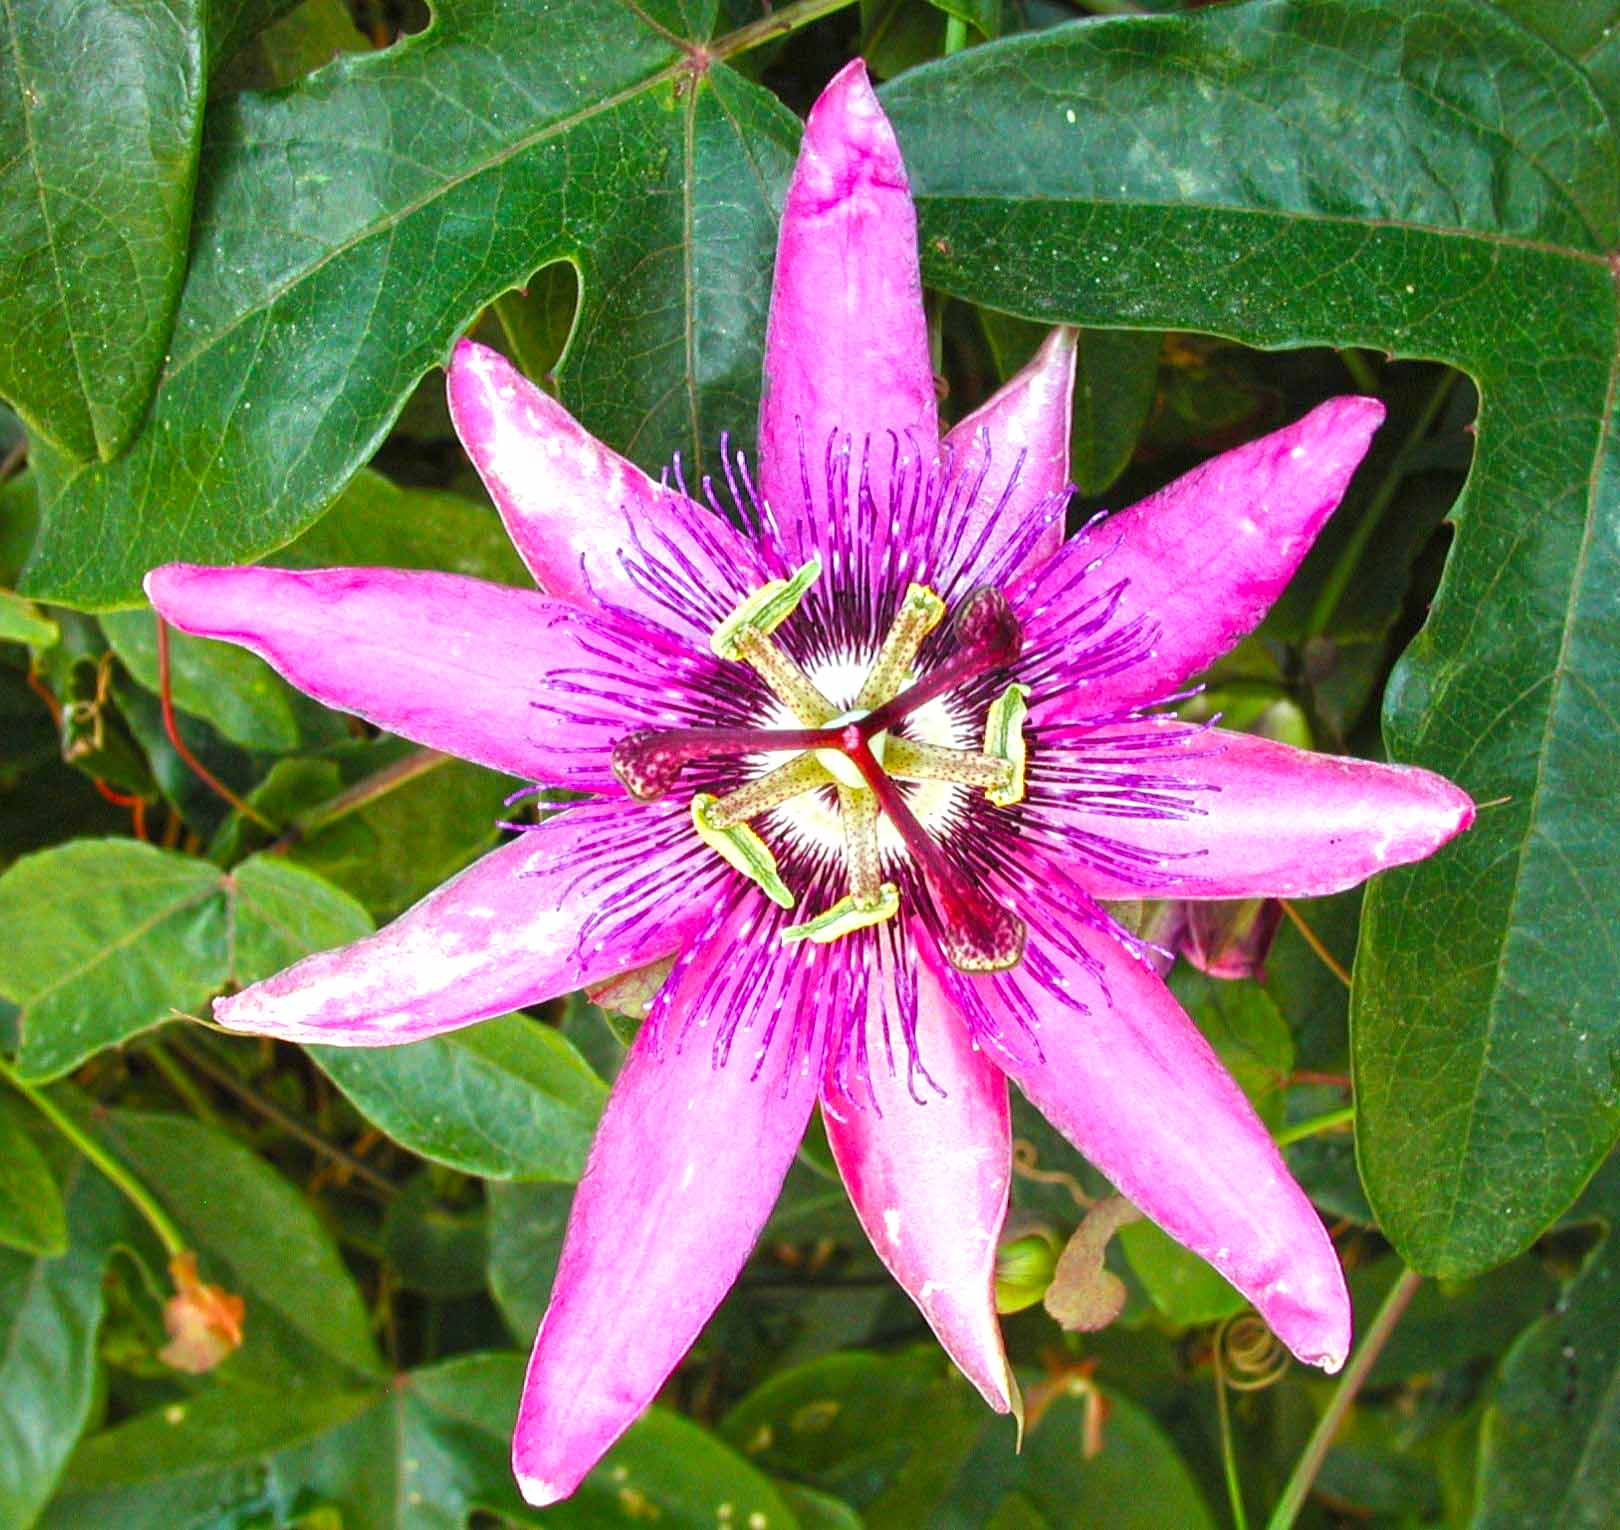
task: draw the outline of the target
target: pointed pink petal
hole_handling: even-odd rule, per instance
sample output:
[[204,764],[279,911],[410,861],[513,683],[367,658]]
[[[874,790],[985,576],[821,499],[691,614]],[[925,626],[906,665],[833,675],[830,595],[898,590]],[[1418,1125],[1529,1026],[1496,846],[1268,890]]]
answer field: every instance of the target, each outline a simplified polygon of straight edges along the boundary
[[[1320,896],[1355,886],[1381,870],[1425,858],[1472,823],[1475,809],[1469,795],[1436,774],[1421,769],[1316,753],[1263,738],[1154,717],[1083,730],[1063,728],[1047,736],[1067,764],[1085,771],[1092,787],[1049,796],[1034,810],[1052,833],[1040,836],[1095,897],[1106,899],[1171,896],[1182,900]],[[1150,795],[1165,816],[1135,816],[1109,800],[1103,781],[1112,771],[1128,779],[1123,805]]]
[[867,78],[864,63],[857,58],[832,79],[809,114],[781,225],[768,329],[759,443],[759,483],[782,531],[790,561],[799,562],[818,545],[825,504],[805,505],[800,466],[814,487],[824,483],[827,445],[834,431],[852,434],[856,478],[865,442],[870,441],[872,490],[886,524],[893,433],[913,463],[931,461],[938,442],[937,408],[922,299],[915,215],[897,142]]
[[679,950],[707,922],[717,882],[716,860],[692,836],[685,812],[662,804],[581,804],[485,856],[378,932],[354,944],[309,957],[215,1005],[215,1017],[228,1028],[298,1041],[353,1046],[392,1045],[433,1035],[579,988]]
[[448,400],[458,434],[490,493],[520,554],[542,588],[557,598],[590,608],[600,604],[623,609],[703,641],[744,596],[770,579],[753,548],[714,513],[658,483],[588,433],[567,411],[494,351],[463,338],[456,346],[448,375]]
[[890,1069],[881,1014],[875,1003],[868,1025],[869,1080],[873,1099],[824,1086],[823,1112],[829,1143],[857,1214],[885,1265],[914,1300],[955,1362],[998,1413],[1010,1411],[1008,1371],[994,1304],[994,1273],[998,1238],[1007,1208],[1011,1169],[1011,1133],[1005,1077],[983,1052],[973,1049],[965,1026],[929,970],[919,972],[917,1047],[925,1077],[909,1078],[904,1046],[893,1035],[894,1067]]
[[1027,364],[978,409],[956,424],[944,438],[956,471],[970,484],[989,466],[969,514],[949,524],[949,545],[939,548],[940,567],[935,574],[942,586],[952,584],[952,573],[963,590],[987,582],[1006,587],[1019,575],[1053,556],[1062,544],[1064,528],[1062,495],[1068,490],[1070,427],[1078,332],[1068,326],[1054,329]]
[[[810,1116],[818,1071],[797,1042],[794,1022],[815,999],[804,984],[800,948],[749,944],[762,901],[750,893],[689,952],[638,1037],[613,1088],[573,1207],[551,1301],[530,1361],[513,1444],[513,1468],[527,1501],[541,1506],[565,1497],[653,1398],[731,1286],[766,1220]],[[716,1066],[713,1039],[732,1005],[750,999],[753,1024],[738,1035],[723,1066]],[[779,1002],[786,1012],[761,1057],[762,1024]]]
[[[1337,1255],[1317,1214],[1290,1176],[1265,1126],[1157,974],[1104,934],[1081,927],[1076,947],[1031,933],[1030,950],[1021,966],[1002,978],[970,980],[1010,1033],[1020,1029],[1017,1013],[1030,1014],[1040,1055],[1008,1061],[1008,1073],[1029,1098],[1126,1197],[1169,1234],[1207,1260],[1243,1293],[1297,1357],[1333,1372],[1343,1363],[1350,1341],[1350,1306]],[[1018,994],[1010,1006],[999,988]]]
[[144,587],[163,617],[186,632],[233,641],[258,653],[299,688],[332,707],[353,713],[406,738],[528,779],[589,791],[624,795],[607,761],[612,742],[637,727],[680,726],[689,720],[678,693],[692,694],[718,666],[718,661],[644,623],[621,622],[534,594],[459,576],[372,568],[297,572],[266,568],[211,568],[173,563],[151,571]]
[[1223,454],[1074,539],[1014,593],[1014,603],[1026,616],[1026,651],[1064,642],[1063,629],[1079,608],[1118,584],[1125,585],[1110,630],[1140,618],[1148,625],[1142,658],[1128,667],[1075,688],[1036,710],[1043,721],[1097,716],[1162,697],[1223,654],[1257,625],[1297,568],[1327,517],[1338,504],[1385,411],[1375,399],[1348,396],[1329,400],[1292,425]]

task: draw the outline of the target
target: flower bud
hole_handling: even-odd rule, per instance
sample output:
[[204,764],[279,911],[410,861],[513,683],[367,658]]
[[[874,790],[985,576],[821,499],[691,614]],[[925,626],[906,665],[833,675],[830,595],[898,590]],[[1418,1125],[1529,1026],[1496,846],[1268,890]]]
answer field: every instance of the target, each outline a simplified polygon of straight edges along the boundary
[[1040,1302],[1052,1280],[1059,1250],[1058,1245],[1044,1233],[1032,1232],[1005,1242],[998,1248],[995,1267],[994,1293],[997,1312],[1004,1315],[1015,1313]]

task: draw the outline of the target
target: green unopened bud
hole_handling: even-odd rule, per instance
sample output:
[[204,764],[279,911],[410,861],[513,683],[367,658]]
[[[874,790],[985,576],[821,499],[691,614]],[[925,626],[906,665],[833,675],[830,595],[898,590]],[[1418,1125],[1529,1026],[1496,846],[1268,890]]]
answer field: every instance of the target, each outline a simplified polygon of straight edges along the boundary
[[996,1252],[994,1291],[997,1312],[1004,1315],[1021,1311],[1041,1301],[1053,1277],[1059,1251],[1057,1244],[1043,1233],[1029,1233],[1004,1242]]

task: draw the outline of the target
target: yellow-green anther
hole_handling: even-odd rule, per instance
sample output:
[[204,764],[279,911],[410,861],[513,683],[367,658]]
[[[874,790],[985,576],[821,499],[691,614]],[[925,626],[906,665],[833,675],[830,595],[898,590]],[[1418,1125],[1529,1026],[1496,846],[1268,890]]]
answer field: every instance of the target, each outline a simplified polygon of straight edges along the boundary
[[741,628],[732,641],[732,657],[748,664],[801,724],[807,727],[825,726],[837,710],[792,658],[767,634],[758,628]]
[[801,924],[788,927],[781,931],[781,939],[789,943],[807,940],[817,944],[827,944],[854,932],[883,922],[895,916],[899,908],[899,893],[896,884],[886,881],[879,888],[874,898],[864,901],[850,894],[820,914]]
[[876,796],[865,788],[854,788],[840,784],[838,793],[840,813],[845,843],[845,856],[852,895],[858,903],[869,904],[878,894],[881,881],[881,852],[878,833],[879,811]]
[[909,680],[912,667],[923,641],[945,614],[945,602],[929,587],[914,583],[910,585],[857,697],[856,707],[866,712],[894,699]]
[[991,704],[986,721],[984,753],[1007,762],[1011,768],[1011,779],[1005,786],[988,788],[985,794],[994,805],[1008,807],[1022,801],[1025,793],[1026,743],[1023,734],[1023,726],[1028,714],[1027,698],[1030,693],[1030,687],[1014,682]]
[[714,632],[710,640],[711,649],[716,656],[725,659],[736,659],[742,657],[734,648],[738,634],[748,629],[768,636],[794,612],[806,592],[821,574],[820,558],[813,558],[798,569],[789,579],[771,581],[746,598]]
[[1013,784],[1013,767],[1008,760],[983,753],[940,746],[896,736],[890,741],[885,762],[887,773],[896,778],[917,781],[941,780],[977,788],[1005,790]]
[[700,793],[693,796],[691,808],[693,826],[700,839],[736,870],[757,884],[773,902],[784,908],[793,908],[795,896],[781,879],[773,853],[761,837],[742,823],[718,828],[711,822],[710,813],[719,800],[710,794]]
[[832,778],[813,753],[804,753],[742,785],[718,799],[706,815],[709,826],[717,832],[746,821],[798,796],[830,783]]

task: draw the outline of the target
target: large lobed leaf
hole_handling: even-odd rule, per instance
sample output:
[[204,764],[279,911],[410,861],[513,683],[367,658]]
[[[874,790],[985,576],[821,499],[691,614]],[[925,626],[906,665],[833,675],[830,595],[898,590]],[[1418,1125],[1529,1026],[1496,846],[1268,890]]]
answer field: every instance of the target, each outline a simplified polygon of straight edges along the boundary
[[1620,695],[1620,457],[1615,450],[1616,292],[1607,254],[1620,243],[1620,162],[1610,121],[1577,67],[1489,6],[1469,0],[1278,0],[1187,16],[1110,19],[1005,41],[912,72],[884,91],[919,195],[926,278],[951,293],[1026,316],[1087,324],[1202,329],[1258,346],[1359,345],[1454,363],[1475,377],[1482,397],[1475,462],[1456,515],[1457,537],[1428,624],[1398,666],[1386,699],[1385,730],[1393,754],[1452,776],[1488,807],[1471,833],[1424,865],[1384,875],[1367,894],[1353,1019],[1362,1170],[1379,1221],[1412,1265],[1447,1276],[1483,1270],[1525,1247],[1573,1198],[1620,1131],[1620,945],[1620,756],[1611,745]]
[[103,608],[135,602],[144,570],[169,558],[230,562],[260,556],[307,527],[378,446],[414,384],[490,300],[553,260],[570,259],[581,272],[582,306],[561,375],[564,398],[591,427],[654,467],[676,450],[700,466],[722,427],[752,427],[777,215],[799,128],[791,112],[721,63],[694,74],[686,49],[714,26],[714,6],[640,8],[620,0],[466,0],[445,5],[431,29],[381,54],[345,57],[283,93],[227,95],[209,111],[191,262],[153,412],[125,459],[104,466],[36,445],[44,525],[23,581],[28,591],[65,604]]
[[6,252],[6,278],[0,285],[0,391],[39,434],[71,458],[111,460],[129,443],[144,414],[163,359],[183,275],[203,102],[203,6],[199,0],[8,0],[0,9],[0,249]]

